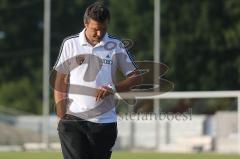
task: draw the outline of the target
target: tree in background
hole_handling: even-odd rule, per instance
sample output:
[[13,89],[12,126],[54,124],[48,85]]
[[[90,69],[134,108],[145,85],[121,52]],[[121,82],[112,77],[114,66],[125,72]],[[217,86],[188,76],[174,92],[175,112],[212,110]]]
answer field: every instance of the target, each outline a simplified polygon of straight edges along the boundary
[[236,0],[197,0],[193,1],[187,0],[183,0],[172,2],[173,1],[162,0],[163,7],[162,12],[162,49],[161,47],[162,55],[162,60],[170,66],[172,70],[169,73],[169,78],[173,80],[175,84],[175,89],[178,91],[206,90],[236,90],[240,88],[239,73],[239,51],[239,42],[240,2]]

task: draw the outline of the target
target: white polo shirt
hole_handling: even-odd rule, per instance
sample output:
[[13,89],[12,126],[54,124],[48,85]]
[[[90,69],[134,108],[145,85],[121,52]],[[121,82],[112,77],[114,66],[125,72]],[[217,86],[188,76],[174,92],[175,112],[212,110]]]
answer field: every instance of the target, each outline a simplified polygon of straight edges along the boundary
[[[54,68],[55,70],[65,74],[70,74],[70,80],[69,82],[74,91],[69,91],[68,96],[72,102],[68,106],[67,110],[67,114],[71,114],[76,116],[80,113],[96,108],[100,103],[107,107],[112,107],[108,112],[102,113],[98,116],[88,119],[89,121],[99,123],[107,123],[116,122],[117,118],[115,109],[114,96],[110,95],[102,100],[97,102],[94,94],[97,92],[93,90],[95,90],[101,86],[106,86],[109,84],[116,84],[116,79],[115,73],[118,68],[124,75],[127,75],[136,69],[135,65],[131,57],[127,51],[123,46],[122,42],[116,38],[106,33],[102,40],[95,46],[90,45],[87,41],[85,37],[85,28],[83,31],[76,35],[66,38],[63,42],[60,51],[58,59]],[[86,89],[80,89],[86,86]],[[81,62],[81,57],[84,57],[82,61]],[[80,63],[76,61],[80,59]]]

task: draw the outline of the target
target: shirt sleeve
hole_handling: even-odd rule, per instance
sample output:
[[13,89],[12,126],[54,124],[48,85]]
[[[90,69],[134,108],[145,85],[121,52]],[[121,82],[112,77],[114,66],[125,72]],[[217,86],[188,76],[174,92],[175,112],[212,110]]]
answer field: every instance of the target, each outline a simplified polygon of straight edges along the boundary
[[65,74],[69,74],[70,70],[69,69],[70,66],[69,65],[70,56],[69,58],[70,54],[70,49],[68,45],[67,41],[63,41],[59,52],[58,58],[53,68],[55,70],[60,73]]
[[134,59],[133,56],[129,53],[127,49],[123,48],[119,50],[121,50],[121,51],[117,53],[118,67],[125,76],[126,76],[132,72],[137,69],[137,66],[135,62],[134,63]]

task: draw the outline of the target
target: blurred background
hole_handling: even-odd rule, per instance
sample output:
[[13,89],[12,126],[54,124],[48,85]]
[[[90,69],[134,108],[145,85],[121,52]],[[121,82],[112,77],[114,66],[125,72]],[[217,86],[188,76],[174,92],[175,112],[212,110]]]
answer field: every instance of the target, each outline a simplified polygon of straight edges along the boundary
[[[168,66],[169,70],[163,78],[170,80],[174,83],[174,89],[167,93],[152,99],[139,99],[137,104],[133,107],[121,102],[118,108],[119,118],[119,134],[114,150],[129,150],[165,152],[205,152],[240,153],[238,122],[240,118],[237,110],[240,106],[240,77],[240,55],[240,0],[234,0],[122,0],[104,0],[105,4],[109,7],[111,14],[111,20],[108,32],[124,39],[131,39],[134,43],[129,51],[135,56],[135,60],[141,60],[160,61]],[[51,88],[49,97],[50,101],[47,110],[43,108],[43,91],[44,19],[44,0],[0,0],[0,141],[0,151],[49,150],[61,150],[57,134],[57,120],[54,110],[54,104]],[[50,72],[57,58],[61,43],[65,37],[78,33],[83,29],[83,15],[87,6],[96,1],[92,0],[51,0],[50,58],[49,69]],[[151,115],[162,113],[168,114],[187,113],[187,120],[166,119],[162,120],[145,120],[143,115]],[[140,114],[141,120],[131,120],[127,118],[129,113]]]

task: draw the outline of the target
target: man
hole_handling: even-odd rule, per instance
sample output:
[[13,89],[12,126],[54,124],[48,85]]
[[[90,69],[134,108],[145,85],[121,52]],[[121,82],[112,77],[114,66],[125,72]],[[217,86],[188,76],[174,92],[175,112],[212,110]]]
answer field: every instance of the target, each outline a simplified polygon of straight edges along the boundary
[[[137,70],[127,51],[119,40],[107,33],[108,25],[110,21],[110,14],[108,9],[101,3],[94,3],[87,8],[84,15],[84,22],[85,28],[77,35],[66,38],[63,42],[56,65],[54,67],[57,73],[54,83],[55,87],[54,94],[56,106],[57,114],[60,118],[58,129],[64,159],[110,159],[112,151],[117,135],[117,119],[115,110],[114,93],[119,92],[128,91],[133,86],[138,84],[141,80]],[[121,70],[125,74],[127,78],[117,84],[114,76],[117,69]]]

